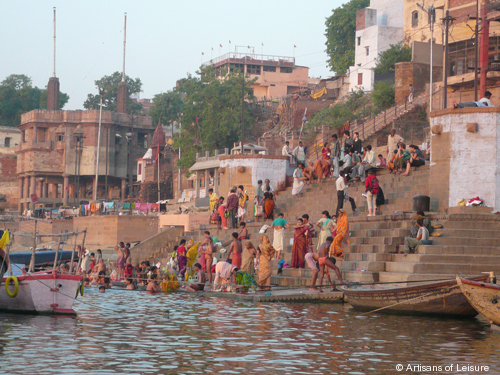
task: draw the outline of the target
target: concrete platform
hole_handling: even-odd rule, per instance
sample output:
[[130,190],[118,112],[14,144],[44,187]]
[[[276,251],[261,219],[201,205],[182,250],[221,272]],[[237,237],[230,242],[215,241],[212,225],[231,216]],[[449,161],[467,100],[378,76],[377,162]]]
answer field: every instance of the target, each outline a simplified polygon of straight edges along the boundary
[[[339,291],[329,291],[325,288],[323,293],[312,291],[308,288],[302,288],[300,289],[291,289],[264,291],[257,291],[254,293],[243,293],[221,292],[203,292],[205,297],[210,297],[232,299],[241,301],[264,302],[293,302],[297,301],[306,302],[343,302],[343,292]],[[202,294],[197,292],[190,292],[183,290],[179,290],[178,293],[197,295]],[[271,293],[271,295],[264,295],[267,293]]]

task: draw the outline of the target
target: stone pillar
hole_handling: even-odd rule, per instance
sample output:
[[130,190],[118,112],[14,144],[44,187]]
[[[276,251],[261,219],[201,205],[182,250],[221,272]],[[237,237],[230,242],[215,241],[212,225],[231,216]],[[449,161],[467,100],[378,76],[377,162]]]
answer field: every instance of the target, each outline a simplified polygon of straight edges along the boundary
[[200,188],[200,172],[198,171],[196,171],[195,189],[196,198],[199,198]]
[[37,181],[36,191],[37,191],[38,198],[42,198],[43,181],[45,179],[41,178]]
[[42,196],[43,198],[47,198],[49,197],[48,192],[48,186],[47,179],[44,179],[42,189]]
[[58,110],[59,108],[60,85],[59,80],[57,77],[50,77],[49,80],[47,92],[47,110]]
[[19,214],[22,214],[21,207],[21,203],[23,196],[23,186],[24,178],[22,177],[21,176],[18,180],[19,186],[18,184],[19,192],[18,209]]
[[205,172],[205,188],[204,186],[205,193],[205,197],[208,197],[209,181],[210,176],[209,171],[209,169],[206,169]]
[[[31,195],[32,194],[36,194],[36,177],[35,175],[31,175],[30,182],[30,197]],[[31,209],[34,209],[35,207],[35,203],[31,203]]]
[[116,112],[119,113],[127,113],[128,99],[128,90],[127,83],[125,82],[120,82],[118,85],[117,99],[117,103]]
[[125,193],[126,189],[127,180],[126,179],[122,179],[121,184],[121,198],[122,200],[126,199]]
[[66,175],[63,175],[64,180],[63,181],[62,193],[63,201],[63,205],[66,206],[68,205],[68,200],[69,186],[68,175],[64,174]]
[[219,172],[218,168],[215,168],[214,171],[214,191],[218,196],[219,194],[219,189],[218,191],[219,185],[219,181],[218,183],[219,176]]
[[[29,198],[30,179],[31,178],[30,176],[26,176],[25,178],[24,176],[24,180],[23,191],[24,191],[23,195],[26,203],[26,199]],[[26,206],[25,207],[26,209]]]

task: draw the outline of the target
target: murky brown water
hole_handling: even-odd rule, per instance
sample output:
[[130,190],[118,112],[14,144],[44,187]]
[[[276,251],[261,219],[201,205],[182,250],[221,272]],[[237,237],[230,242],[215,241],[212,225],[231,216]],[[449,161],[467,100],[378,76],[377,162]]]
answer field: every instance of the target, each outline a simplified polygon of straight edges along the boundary
[[[396,371],[396,364],[435,366],[465,364],[490,366],[489,374],[500,374],[500,335],[492,333],[486,323],[480,319],[464,320],[378,315],[361,317],[347,305],[335,304],[277,304],[237,302],[212,298],[176,295],[163,295],[151,296],[142,292],[110,290],[103,294],[87,289],[88,293],[75,302],[78,317],[63,317],[0,315],[0,373],[5,374],[296,374],[355,374],[442,373],[421,371]],[[79,301],[95,304],[90,306]],[[458,372],[464,374],[480,372]]]

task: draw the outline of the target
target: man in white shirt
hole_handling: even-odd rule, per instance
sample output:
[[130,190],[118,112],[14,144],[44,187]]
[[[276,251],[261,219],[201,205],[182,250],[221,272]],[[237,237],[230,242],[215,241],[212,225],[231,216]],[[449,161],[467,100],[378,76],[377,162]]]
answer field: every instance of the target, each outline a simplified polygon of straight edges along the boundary
[[394,151],[398,148],[397,144],[404,141],[404,139],[400,136],[396,134],[396,130],[392,129],[390,134],[388,137],[387,157],[387,161],[390,161]]
[[282,150],[282,155],[284,156],[288,156],[290,159],[290,165],[293,165],[293,156],[290,152],[289,143],[289,141],[286,141],[284,146]]
[[[343,206],[345,198],[345,191],[346,187],[345,182],[345,178],[346,174],[345,171],[341,171],[339,176],[336,181],[336,188],[337,192],[338,202],[336,213],[337,218],[338,216],[338,211],[343,208]],[[356,205],[354,199],[351,197],[347,198],[349,199],[353,213],[356,212]]]
[[490,93],[492,92],[486,91],[483,98],[482,98],[478,101],[486,105],[485,106],[489,107],[493,107],[493,106],[490,99],[491,99],[492,94]]
[[429,239],[429,233],[427,229],[424,225],[422,217],[417,220],[418,231],[417,236],[418,237],[414,238],[409,236],[404,238],[404,253],[407,254],[417,252],[418,246],[422,244],[422,241]]
[[299,163],[303,163],[305,166],[305,158],[306,158],[304,149],[302,141],[300,141],[298,146],[294,149],[292,153],[295,158],[296,158],[298,164]]
[[354,178],[361,179],[364,183],[365,179],[366,170],[377,167],[376,166],[376,157],[375,153],[372,149],[371,145],[367,145],[366,148],[368,151],[365,156],[361,164],[359,164],[355,167],[353,168],[352,173],[351,175],[354,180]]

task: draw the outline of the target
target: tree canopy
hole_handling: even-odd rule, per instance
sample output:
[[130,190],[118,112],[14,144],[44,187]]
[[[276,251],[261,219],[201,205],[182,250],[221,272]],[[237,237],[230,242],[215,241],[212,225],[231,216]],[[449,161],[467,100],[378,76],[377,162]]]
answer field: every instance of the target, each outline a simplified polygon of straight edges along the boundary
[[[231,72],[222,77],[217,76],[212,68],[203,69],[199,78],[190,75],[186,78],[180,80],[176,89],[177,93],[183,97],[183,110],[181,131],[174,140],[174,147],[181,147],[181,157],[178,166],[182,168],[190,168],[194,162],[196,152],[227,148],[233,148],[233,142],[238,142],[241,138],[241,114],[243,83],[245,79],[245,99],[250,100],[254,99],[253,90],[249,85],[256,80],[249,80],[240,72]],[[244,118],[246,134],[253,124],[253,120],[245,103]]]
[[171,124],[174,122],[178,122],[180,118],[184,108],[184,103],[181,94],[177,91],[173,90],[165,93],[158,94],[154,96],[152,101],[153,105],[149,111],[149,115],[153,118],[153,122],[155,123],[159,122],[164,125]]
[[395,70],[395,64],[399,62],[406,62],[411,61],[412,53],[411,47],[400,42],[391,46],[385,51],[379,53],[376,66],[374,70],[377,74],[381,73],[394,72]]
[[[117,71],[110,75],[102,77],[101,79],[95,81],[95,85],[98,90],[103,89],[104,90],[103,101],[103,109],[112,111],[116,111],[117,101],[118,85],[121,81],[122,74]],[[132,102],[130,96],[138,93],[142,91],[142,81],[138,78],[133,79],[126,75],[125,74],[125,79],[128,85],[129,102],[128,104],[129,112],[132,113],[136,112],[142,108],[140,104]],[[95,110],[99,109],[100,103],[100,95],[89,93],[83,105],[84,108],[90,110]]]
[[369,0],[350,0],[350,1],[333,10],[333,14],[327,18],[325,23],[326,27],[326,51],[329,57],[327,62],[330,69],[338,75],[345,74],[349,67],[354,65],[355,38],[356,24],[356,14],[358,10],[369,6]]
[[[12,74],[0,83],[0,125],[5,126],[19,126],[21,115],[34,109],[42,109],[47,107],[47,88],[43,89],[33,86],[31,78],[23,74]],[[60,92],[59,108],[63,108],[69,99],[69,95]]]

